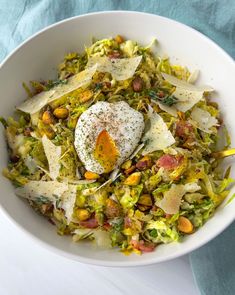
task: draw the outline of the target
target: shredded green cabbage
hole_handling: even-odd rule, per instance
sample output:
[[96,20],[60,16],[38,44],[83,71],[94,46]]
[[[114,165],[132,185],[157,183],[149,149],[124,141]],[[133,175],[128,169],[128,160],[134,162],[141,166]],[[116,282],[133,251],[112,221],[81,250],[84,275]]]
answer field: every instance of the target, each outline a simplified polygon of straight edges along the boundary
[[[42,183],[49,181],[54,185],[51,189],[57,192],[53,202],[47,198],[47,191],[35,199],[28,199],[30,206],[55,224],[59,235],[72,235],[75,242],[85,239],[95,241],[100,247],[119,246],[124,253],[147,251],[162,243],[181,242],[184,235],[192,233],[204,224],[215,213],[217,208],[228,196],[234,181],[230,176],[230,168],[224,173],[220,160],[213,158],[212,152],[217,151],[221,137],[225,137],[225,143],[220,148],[228,148],[231,143],[228,131],[222,121],[218,104],[212,101],[210,91],[201,91],[201,100],[191,104],[190,95],[187,102],[179,100],[185,97],[176,94],[176,87],[164,78],[167,73],[187,88],[192,88],[190,72],[185,66],[172,64],[169,57],[155,56],[151,50],[156,40],[152,41],[148,46],[143,46],[132,40],[124,40],[120,35],[115,38],[96,40],[81,53],[76,52],[68,53],[58,68],[57,79],[45,81],[30,81],[28,86],[23,83],[28,101],[35,95],[43,91],[51,91],[55,87],[65,87],[69,78],[87,69],[89,61],[102,57],[107,58],[111,70],[110,60],[119,59],[139,59],[139,63],[133,76],[124,80],[114,79],[112,71],[102,72],[98,71],[80,87],[42,106],[34,115],[18,111],[9,119],[0,118],[5,132],[9,156],[8,164],[2,174],[9,179],[15,187],[21,187],[23,191],[31,181]],[[143,115],[145,123],[145,130],[137,152],[127,158],[125,163],[116,169],[117,174],[106,173],[99,175],[87,171],[78,156],[74,146],[75,134],[79,117],[91,106],[100,101],[112,103],[124,100],[131,107]],[[59,147],[61,152],[58,157],[59,172],[52,181],[49,168],[52,164],[43,148],[42,139],[45,135],[55,149]],[[172,202],[163,202],[166,195],[172,187],[187,188],[183,193],[178,190],[178,196],[174,196],[174,202],[180,201],[176,214],[167,214],[166,207]],[[187,218],[193,228],[192,232],[183,231],[179,225],[181,217]],[[210,121],[210,127],[197,116],[201,113],[206,114]],[[187,103],[192,106],[184,112],[176,105]],[[134,172],[141,173],[139,179],[129,180]],[[154,121],[154,129],[148,122],[155,116],[161,123]],[[67,186],[68,190],[61,192],[56,184]],[[234,193],[226,203],[230,203],[234,198]]]

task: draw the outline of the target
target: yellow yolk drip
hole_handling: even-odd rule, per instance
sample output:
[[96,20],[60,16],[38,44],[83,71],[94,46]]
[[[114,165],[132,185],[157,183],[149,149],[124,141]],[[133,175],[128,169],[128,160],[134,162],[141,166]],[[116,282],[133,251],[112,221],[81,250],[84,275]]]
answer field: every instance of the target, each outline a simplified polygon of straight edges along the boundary
[[94,157],[100,164],[104,169],[104,172],[107,173],[111,171],[115,168],[116,163],[119,156],[119,152],[116,146],[114,141],[106,130],[102,130],[104,131],[101,131],[97,138],[94,153]]

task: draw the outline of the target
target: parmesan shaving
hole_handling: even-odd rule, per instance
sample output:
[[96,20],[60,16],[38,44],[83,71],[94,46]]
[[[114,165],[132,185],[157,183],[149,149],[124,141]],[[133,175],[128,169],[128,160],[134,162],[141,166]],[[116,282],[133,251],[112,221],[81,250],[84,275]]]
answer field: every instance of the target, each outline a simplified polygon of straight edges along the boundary
[[165,213],[170,214],[176,214],[179,210],[182,198],[186,193],[192,193],[201,189],[201,187],[196,183],[188,183],[184,185],[181,184],[177,185],[173,184],[169,190],[164,193],[164,195],[163,199],[157,202],[157,206],[159,206]]
[[50,201],[55,207],[58,200],[60,201],[58,206],[65,210],[65,215],[68,224],[71,222],[74,208],[76,199],[77,185],[69,185],[66,183],[62,183],[55,181],[30,181],[25,185],[15,190],[16,195],[33,201],[40,202]]
[[85,179],[77,180],[72,180],[68,179],[68,183],[72,184],[81,185],[90,184],[96,182],[96,180],[89,180]]
[[162,200],[157,203],[157,207],[158,205],[165,213],[170,214],[176,214],[179,210],[181,200],[185,192],[184,187],[183,185],[177,185],[173,184],[170,189],[166,192],[165,191],[164,196]]
[[187,80],[188,83],[194,84],[198,78],[199,74],[199,70],[197,69],[192,72]]
[[197,127],[201,130],[205,132],[209,133],[213,132],[209,129],[212,127],[217,125],[218,124],[218,120],[209,113],[209,112],[197,107],[195,107],[192,112],[191,115],[192,120],[193,120],[197,123]]
[[173,76],[169,75],[165,73],[161,73],[164,79],[170,83],[171,84],[177,87],[187,90],[191,91],[206,92],[211,92],[215,90],[212,87],[208,86],[197,86],[189,83],[185,81],[179,79]]
[[96,188],[94,188],[94,192],[96,192],[105,186],[113,182],[113,180],[112,179],[108,179],[108,180],[98,187]]
[[110,175],[109,180],[110,178],[113,182],[115,180],[119,173],[119,169],[117,168],[115,168]]
[[68,186],[66,183],[62,183],[55,181],[30,181],[22,187],[16,189],[15,191],[17,196],[18,196],[29,199],[35,201],[40,200],[42,197],[47,199],[52,202],[55,203],[58,198],[67,190],[68,190]]
[[132,77],[141,61],[142,57],[142,56],[133,57],[133,58],[112,59],[105,57],[98,56],[94,56],[89,59],[87,64],[88,68],[93,66],[97,64],[97,70],[100,72],[106,72],[110,73],[115,80],[119,81],[128,79]]
[[161,116],[156,113],[153,113],[150,117],[150,128],[144,135],[142,141],[146,141],[146,144],[144,149],[142,153],[144,155],[153,152],[157,150],[162,150],[175,143],[175,140],[171,133],[168,129],[167,126],[163,120]]
[[45,134],[42,138],[42,142],[44,150],[45,153],[47,158],[49,167],[49,171],[50,177],[54,180],[59,176],[60,166],[60,162],[59,162],[61,155],[61,147],[59,146],[54,145],[47,137]]
[[[191,91],[190,92],[186,90],[181,90],[181,95],[183,96],[182,92],[183,93],[184,92],[185,97],[188,97],[188,100],[182,101],[179,102],[175,104],[175,108],[180,111],[183,112],[185,112],[189,110],[197,103],[201,100],[203,99],[203,92]],[[174,93],[173,94],[174,96]]]
[[173,106],[167,106],[167,105],[157,101],[151,100],[151,102],[158,105],[160,109],[166,112],[175,117],[177,117],[177,109]]
[[76,200],[77,190],[77,186],[75,185],[68,185],[68,190],[64,192],[62,196],[61,197],[61,208],[65,210],[65,215],[68,224],[72,221],[73,213]]
[[93,231],[93,235],[97,246],[101,248],[105,248],[106,249],[111,247],[111,243],[110,234],[109,232],[102,230],[98,229]]
[[194,91],[185,89],[178,87],[176,87],[175,91],[171,94],[176,98],[177,98],[179,102],[187,102],[193,100],[194,98],[198,98],[199,100],[203,98],[203,92],[201,91]]
[[144,143],[142,143],[138,146],[137,147],[133,153],[130,157],[130,159],[133,159],[139,152],[144,146]]
[[64,95],[69,93],[77,89],[90,82],[95,72],[96,72],[97,66],[95,63],[92,67],[89,67],[85,70],[75,75],[68,79],[66,84],[61,84],[57,86],[53,87],[53,89],[46,91],[44,91],[25,101],[24,103],[17,107],[17,109],[27,113],[34,114],[36,113],[43,107],[47,104],[55,100],[60,98]]

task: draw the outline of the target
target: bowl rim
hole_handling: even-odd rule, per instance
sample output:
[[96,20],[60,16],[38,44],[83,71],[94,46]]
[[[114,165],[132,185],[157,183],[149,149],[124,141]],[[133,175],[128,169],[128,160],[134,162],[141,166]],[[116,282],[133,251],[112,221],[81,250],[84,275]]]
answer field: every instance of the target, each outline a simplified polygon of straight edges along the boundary
[[[29,237],[45,248],[56,254],[75,261],[87,264],[110,267],[126,267],[145,266],[175,259],[192,252],[206,244],[224,231],[235,219],[235,215],[224,223],[218,230],[208,237],[194,245],[188,249],[185,249],[179,253],[162,257],[148,258],[146,253],[146,260],[126,261],[115,261],[101,260],[93,258],[87,258],[80,255],[75,255],[60,249],[40,239],[17,222],[15,220],[0,203],[0,209],[8,220],[12,222],[18,228]],[[6,56],[0,64],[0,70],[16,53],[24,48],[24,46],[38,36],[42,34],[46,31],[76,19],[91,17],[97,15],[119,15],[123,14],[128,15],[141,15],[147,17],[155,17],[179,26],[184,29],[192,32],[197,35],[211,46],[212,46],[231,63],[235,64],[234,59],[223,49],[207,36],[191,27],[178,21],[162,16],[155,14],[137,11],[119,10],[109,10],[107,11],[103,11],[88,13],[67,18],[52,24],[38,31],[26,39],[21,43]]]

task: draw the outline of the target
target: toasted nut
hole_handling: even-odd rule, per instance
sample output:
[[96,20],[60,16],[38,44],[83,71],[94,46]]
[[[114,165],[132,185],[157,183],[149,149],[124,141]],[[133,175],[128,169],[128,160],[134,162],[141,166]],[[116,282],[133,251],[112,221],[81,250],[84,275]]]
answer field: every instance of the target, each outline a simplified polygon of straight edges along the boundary
[[87,180],[94,180],[99,178],[100,176],[96,173],[90,171],[86,171],[84,175]]
[[151,159],[149,156],[145,156],[139,160],[136,165],[136,168],[140,170],[144,170],[151,167],[152,164]]
[[47,125],[53,124],[55,123],[55,119],[53,115],[53,114],[49,111],[48,110],[44,112],[42,116],[42,122]]
[[112,218],[117,217],[120,215],[120,208],[118,204],[118,203],[111,199],[107,199],[106,202],[105,214],[108,218]]
[[115,37],[115,41],[119,44],[123,43],[124,42],[124,38],[120,35],[118,35]]
[[79,97],[80,101],[81,102],[83,103],[91,99],[93,95],[93,91],[91,90],[85,90],[85,91],[81,93]]
[[131,167],[132,161],[130,160],[128,160],[122,164],[121,168],[127,170],[125,169],[129,169]]
[[53,113],[55,117],[57,117],[59,119],[66,119],[68,117],[69,113],[68,109],[64,107],[59,107],[55,109]]
[[90,212],[88,210],[84,209],[77,209],[76,211],[76,215],[79,221],[83,221],[87,220],[90,216]]
[[138,77],[136,77],[132,82],[132,86],[134,91],[137,92],[141,92],[143,88],[143,82],[142,78]]
[[152,199],[150,194],[144,194],[140,196],[138,202],[138,204],[150,207],[152,206]]
[[178,220],[178,230],[184,233],[192,233],[193,229],[193,225],[189,219],[185,217],[181,216],[180,216]]
[[136,168],[135,164],[134,166],[133,164],[132,166],[124,171],[125,175],[128,175],[132,173]]
[[127,178],[124,183],[125,184],[131,186],[138,185],[141,179],[141,172],[135,172],[133,173],[129,176]]

